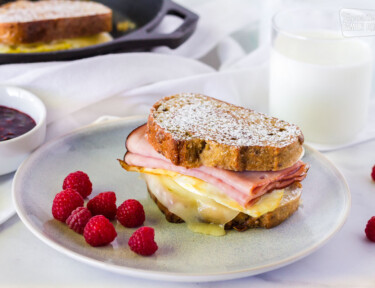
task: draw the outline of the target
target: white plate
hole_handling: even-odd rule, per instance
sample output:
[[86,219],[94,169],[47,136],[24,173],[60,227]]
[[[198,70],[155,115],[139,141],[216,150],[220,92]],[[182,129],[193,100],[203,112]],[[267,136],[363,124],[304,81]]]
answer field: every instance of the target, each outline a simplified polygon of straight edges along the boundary
[[12,195],[11,190],[14,173],[8,173],[8,174],[0,176],[0,224],[4,223],[7,220],[13,215],[15,214],[15,209],[12,200]]
[[[124,157],[125,149],[125,140],[130,131],[145,122],[145,118],[133,117],[85,128],[43,146],[24,162],[17,172],[13,186],[13,195],[17,213],[28,228],[43,241],[55,249],[80,261],[105,269],[128,275],[152,279],[176,281],[213,281],[238,278],[272,270],[291,263],[308,255],[321,246],[339,230],[347,217],[350,206],[350,193],[343,177],[335,167],[321,154],[307,146],[304,158],[311,166],[308,176],[304,181],[303,204],[292,217],[277,227],[269,230],[253,229],[243,232],[231,231],[221,238],[192,233],[184,224],[172,224],[167,222],[154,203],[148,197],[144,182],[139,178],[138,174],[124,171],[115,159]],[[92,196],[104,191],[116,191],[118,205],[128,198],[136,198],[144,205],[146,213],[145,225],[154,227],[159,250],[153,257],[142,257],[135,254],[127,247],[127,241],[134,229],[127,229],[115,223],[118,234],[117,238],[111,245],[100,248],[91,247],[86,244],[82,236],[75,233],[65,225],[53,219],[50,211],[54,195],[61,190],[62,181],[67,174],[78,169],[88,173],[93,183],[94,190]]]

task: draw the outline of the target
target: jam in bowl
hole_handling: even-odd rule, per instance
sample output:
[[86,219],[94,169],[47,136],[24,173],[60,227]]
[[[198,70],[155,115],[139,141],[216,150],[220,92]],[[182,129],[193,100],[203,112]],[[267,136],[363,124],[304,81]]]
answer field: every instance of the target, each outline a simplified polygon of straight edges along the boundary
[[27,114],[15,109],[0,105],[0,141],[5,141],[17,137],[26,133],[35,127],[37,122]]
[[30,92],[20,88],[8,86],[0,86],[0,175],[3,175],[15,171],[25,158],[40,145],[44,142],[46,129],[46,109],[42,101],[36,96]]

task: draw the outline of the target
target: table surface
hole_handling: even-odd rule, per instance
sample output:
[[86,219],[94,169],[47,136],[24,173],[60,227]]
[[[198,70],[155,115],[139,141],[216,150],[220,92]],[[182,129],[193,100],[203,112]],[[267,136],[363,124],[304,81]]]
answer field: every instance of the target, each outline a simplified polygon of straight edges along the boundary
[[375,140],[348,148],[324,154],[341,170],[347,180],[352,193],[352,203],[351,212],[343,228],[323,247],[309,256],[297,262],[285,267],[259,275],[230,281],[205,283],[179,283],[144,280],[120,275],[83,264],[56,251],[39,240],[27,229],[16,215],[0,226],[0,287],[53,287],[101,287],[105,285],[112,288],[119,287],[213,287],[254,287],[375,287],[375,244],[367,240],[364,234],[364,228],[369,218],[375,215],[375,182],[371,181],[370,175],[372,166],[375,165]]

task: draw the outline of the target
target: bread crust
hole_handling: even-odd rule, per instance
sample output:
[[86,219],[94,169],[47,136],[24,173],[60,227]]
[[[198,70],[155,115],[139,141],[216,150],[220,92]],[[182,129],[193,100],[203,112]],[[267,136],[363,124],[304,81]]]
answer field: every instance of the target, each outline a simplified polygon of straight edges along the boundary
[[[231,221],[225,224],[224,228],[227,230],[234,229],[241,232],[253,228],[264,228],[269,229],[277,226],[283,222],[290,217],[293,213],[297,211],[299,206],[301,193],[299,193],[298,196],[289,201],[287,201],[274,210],[263,215],[257,218],[255,218],[241,212]],[[152,192],[152,189],[148,185],[146,180],[147,188],[148,192],[151,198],[157,205],[159,209],[165,216],[167,221],[171,223],[182,223],[185,221],[183,219],[168,210],[155,196]],[[292,189],[302,189],[302,185],[298,182],[294,182],[290,187]]]
[[[54,40],[91,36],[103,32],[110,32],[112,29],[112,13],[108,8],[104,13],[79,17],[70,17],[51,19],[44,19],[26,22],[14,22],[0,23],[0,42],[4,44],[11,45],[24,44],[42,42],[50,42]],[[9,5],[7,9],[11,9]]]
[[[284,169],[293,165],[300,157],[303,152],[302,144],[304,140],[302,132],[298,129],[298,136],[294,137],[285,145],[281,147],[271,142],[267,145],[230,145],[221,143],[208,139],[204,139],[200,137],[191,137],[188,139],[176,139],[171,132],[164,128],[162,128],[158,122],[158,115],[157,111],[160,106],[167,101],[176,97],[180,97],[180,95],[166,97],[155,103],[151,109],[148,119],[147,126],[147,139],[156,151],[162,154],[174,164],[190,168],[198,167],[202,166],[217,167],[228,170],[237,171],[275,171]],[[250,111],[251,114],[256,112],[205,96],[203,96],[215,101],[227,104],[233,109],[241,109]]]

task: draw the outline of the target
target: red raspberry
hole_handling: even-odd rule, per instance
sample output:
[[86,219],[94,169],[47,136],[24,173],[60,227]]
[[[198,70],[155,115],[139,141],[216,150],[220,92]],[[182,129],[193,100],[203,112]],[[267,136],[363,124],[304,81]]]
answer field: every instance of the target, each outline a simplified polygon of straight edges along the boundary
[[138,229],[137,229],[130,238],[128,242],[130,249],[136,253],[144,256],[148,256],[153,254],[157,251],[158,247],[156,242],[154,240],[154,229],[150,227],[142,227]]
[[117,233],[113,225],[107,218],[102,215],[98,215],[93,217],[92,217],[86,225],[84,229],[83,235],[87,243],[94,247],[99,246],[104,246],[110,243],[117,237]]
[[373,181],[375,181],[375,165],[372,167],[372,171],[371,176]]
[[375,242],[375,216],[373,216],[368,222],[366,226],[365,232],[368,239],[371,241]]
[[124,226],[130,228],[141,226],[145,220],[145,215],[143,207],[137,200],[131,199],[129,199],[125,201],[118,207],[117,212],[117,218],[120,223]]
[[80,234],[82,234],[84,230],[85,225],[86,225],[92,216],[91,212],[86,208],[82,207],[77,207],[66,220],[66,223],[71,229]]
[[74,190],[70,189],[67,189],[62,191],[57,194],[56,195],[53,201],[52,208],[52,213],[54,218],[62,222],[65,222],[73,210],[84,205],[84,203],[83,199],[79,193]]
[[84,198],[91,194],[92,190],[92,184],[87,174],[81,171],[77,171],[73,173],[70,173],[64,180],[63,185],[63,189],[65,189],[69,188],[75,190]]
[[93,215],[102,215],[106,217],[111,220],[115,218],[117,210],[116,203],[116,196],[114,192],[108,191],[110,192],[103,192],[99,194],[92,199],[87,203],[87,207]]

